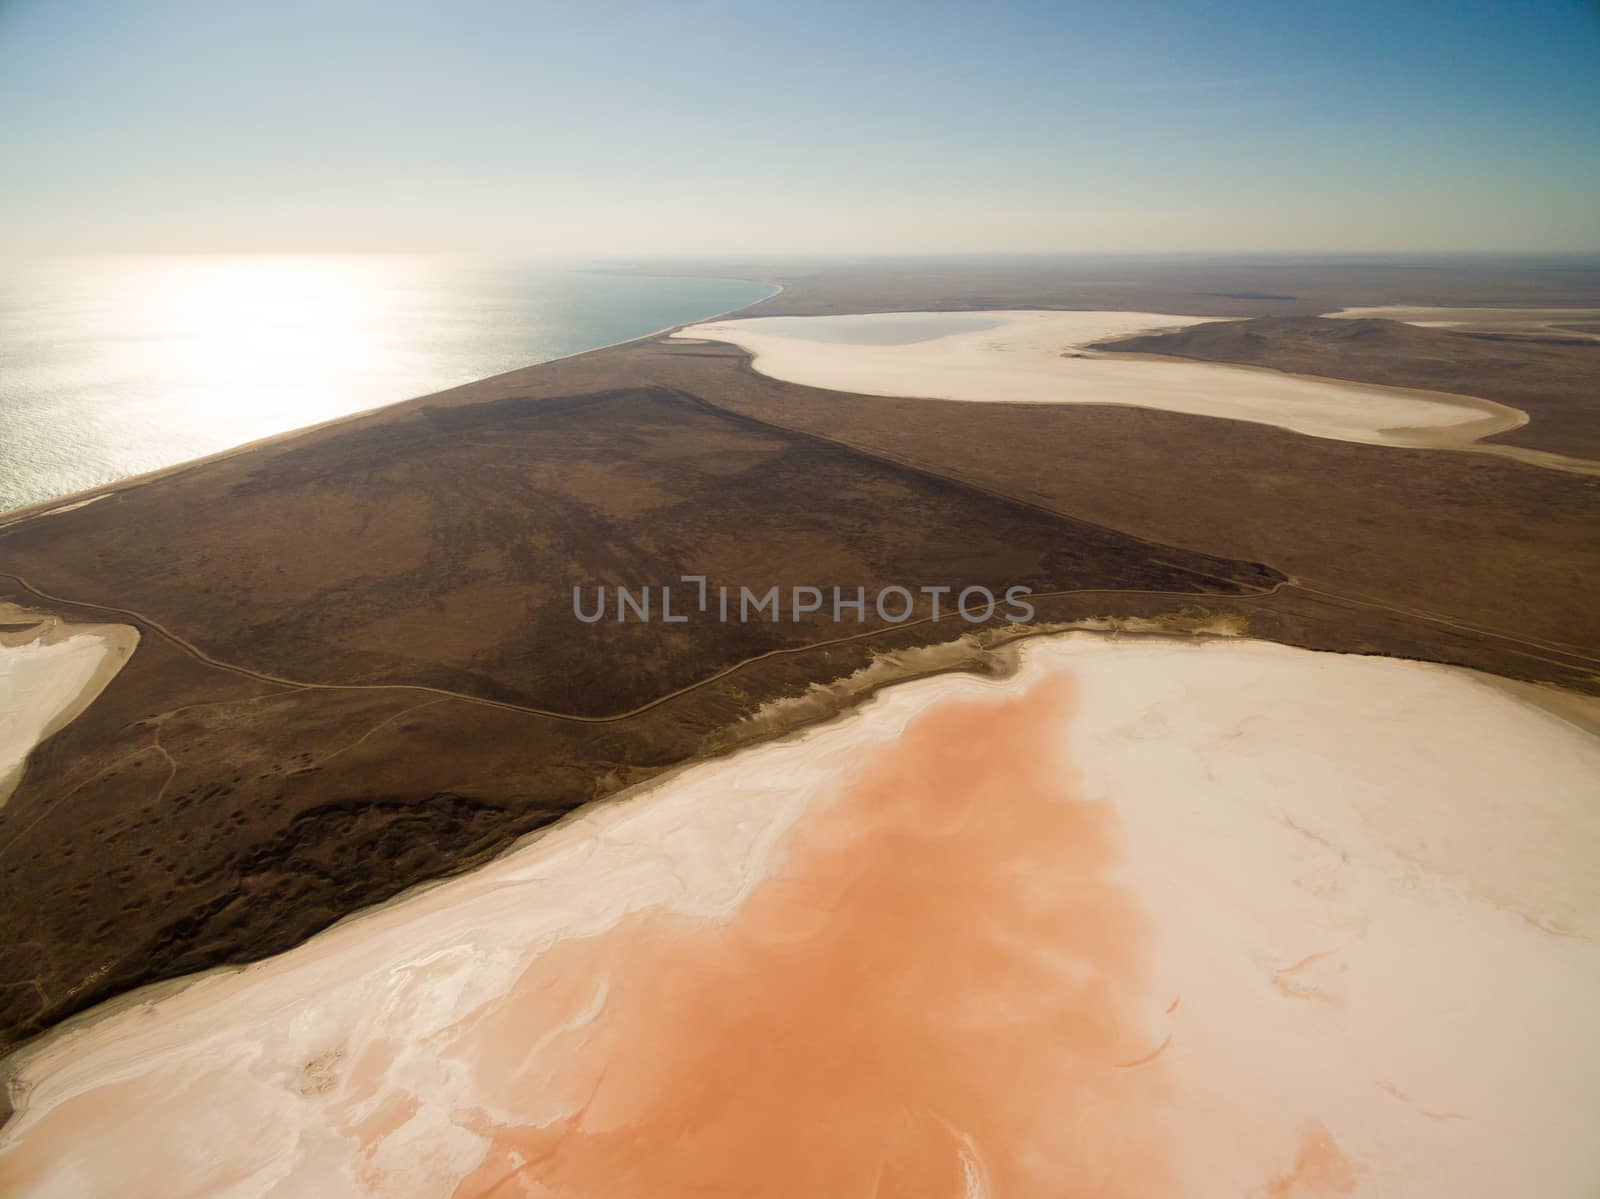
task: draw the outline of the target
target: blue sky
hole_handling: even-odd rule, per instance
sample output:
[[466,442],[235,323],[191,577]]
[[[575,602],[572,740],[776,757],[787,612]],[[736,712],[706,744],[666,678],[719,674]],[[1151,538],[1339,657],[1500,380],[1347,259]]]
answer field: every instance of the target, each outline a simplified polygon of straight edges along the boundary
[[922,4],[707,2],[672,4],[369,0],[0,0],[0,249],[57,251],[419,249],[586,255],[945,251],[1600,250],[1600,7],[1592,2]]

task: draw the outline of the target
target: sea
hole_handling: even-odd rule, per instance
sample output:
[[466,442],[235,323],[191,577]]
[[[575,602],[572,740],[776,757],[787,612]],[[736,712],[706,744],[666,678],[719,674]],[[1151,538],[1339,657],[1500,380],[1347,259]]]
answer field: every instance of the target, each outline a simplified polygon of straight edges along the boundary
[[20,260],[0,263],[0,511],[28,505],[227,449],[253,440],[738,309],[773,293],[773,286],[749,280],[667,276],[418,256],[254,254]]

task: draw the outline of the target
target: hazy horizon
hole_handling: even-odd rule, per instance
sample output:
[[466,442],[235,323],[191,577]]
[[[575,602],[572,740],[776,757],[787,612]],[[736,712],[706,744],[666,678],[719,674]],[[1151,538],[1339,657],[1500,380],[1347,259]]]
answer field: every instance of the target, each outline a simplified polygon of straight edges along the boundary
[[8,165],[0,253],[413,252],[484,254],[555,261],[687,257],[1061,253],[1591,253],[1600,249],[1600,8],[1573,0],[1463,7],[1433,0],[1406,7],[1143,4],[1112,12],[1088,5],[1024,3],[981,12],[955,5],[808,6],[803,12],[763,3],[527,5],[491,0],[457,6],[283,3],[266,10],[238,3],[0,0],[0,149]]

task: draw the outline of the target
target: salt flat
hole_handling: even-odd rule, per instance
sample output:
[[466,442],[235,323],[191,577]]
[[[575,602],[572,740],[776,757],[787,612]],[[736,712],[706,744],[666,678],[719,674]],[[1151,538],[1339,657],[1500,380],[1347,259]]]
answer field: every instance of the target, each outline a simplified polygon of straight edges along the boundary
[[983,402],[1120,404],[1274,425],[1300,434],[1368,444],[1456,449],[1527,422],[1526,414],[1509,406],[1468,397],[1299,376],[1235,366],[1099,354],[1090,348],[1099,341],[1204,323],[1202,318],[1134,312],[997,311],[993,312],[876,313],[840,316],[754,318],[711,322],[682,329],[675,337],[729,342],[751,352],[756,370],[788,382],[861,394]]
[[1325,315],[1343,319],[1381,318],[1420,326],[1525,336],[1554,334],[1570,339],[1600,340],[1600,308],[1560,307],[1468,307],[1387,305],[1383,306],[1343,308]]
[[0,635],[0,804],[4,804],[20,778],[28,755],[39,742],[68,723],[93,700],[127,660],[139,640],[136,629],[122,625],[71,625],[51,619],[43,621],[10,604],[0,604],[0,625],[15,624],[19,632]]
[[1600,810],[1600,740],[1467,671],[1392,659],[1324,654],[1232,638],[1190,641],[1074,633],[1024,642],[1012,678],[947,675],[889,688],[846,719],[693,768],[624,799],[590,808],[485,868],[348,921],[280,957],[78,1020],[10,1060],[18,1114],[0,1137],[0,1191],[21,1196],[773,1195],[1045,1196],[1071,1177],[1107,1196],[1582,1196],[1596,1174],[1589,1122],[1600,1101],[1600,1048],[1587,1033],[1600,998]]

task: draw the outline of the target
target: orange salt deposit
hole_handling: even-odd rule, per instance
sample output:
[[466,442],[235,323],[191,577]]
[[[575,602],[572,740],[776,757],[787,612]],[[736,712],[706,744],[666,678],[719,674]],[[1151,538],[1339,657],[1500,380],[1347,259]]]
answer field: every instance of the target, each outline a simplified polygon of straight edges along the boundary
[[[1121,1072],[1116,1065],[1148,1047],[1154,1012],[1141,967],[1147,934],[1136,898],[1114,877],[1122,851],[1113,811],[1078,794],[1057,740],[1068,686],[1057,678],[1008,700],[947,705],[914,724],[842,795],[792,832],[775,869],[730,922],[710,925],[671,915],[642,914],[593,939],[566,942],[525,972],[505,1000],[440,1040],[440,1054],[479,1063],[482,1103],[471,1122],[492,1135],[491,1152],[455,1192],[457,1199],[515,1195],[867,1195],[912,1197],[1053,1194],[1071,1178],[1094,1177],[1093,1194],[1148,1197],[1171,1189],[1157,1126],[1147,1115],[1165,1099],[1160,1071]],[[525,1111],[559,1109],[550,1123],[519,1123],[490,1113]],[[602,1014],[585,1018],[598,988],[606,994]]]
[[1326,1128],[1315,1120],[1308,1121],[1302,1133],[1301,1141],[1292,1170],[1271,1180],[1264,1191],[1268,1199],[1310,1199],[1317,1196],[1337,1196],[1355,1194],[1365,1170],[1345,1156]]

